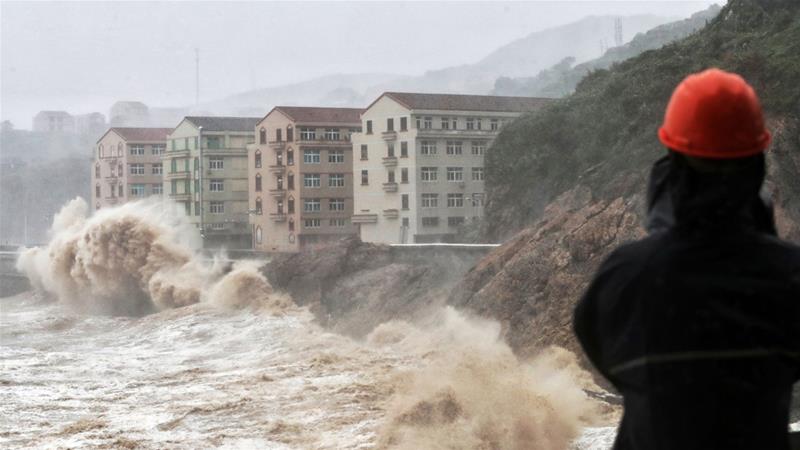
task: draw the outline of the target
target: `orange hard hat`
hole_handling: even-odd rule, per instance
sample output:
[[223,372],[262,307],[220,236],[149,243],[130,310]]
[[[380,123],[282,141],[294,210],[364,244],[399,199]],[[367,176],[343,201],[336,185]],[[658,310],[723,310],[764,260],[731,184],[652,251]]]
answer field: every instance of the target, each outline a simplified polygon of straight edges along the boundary
[[739,158],[754,155],[764,151],[769,145],[771,138],[770,133],[766,130],[761,106],[755,91],[743,78],[738,75],[717,69],[709,69],[699,73],[689,75],[676,88],[667,107],[664,122],[658,133],[660,141],[668,148],[687,155],[707,158],[724,159]]

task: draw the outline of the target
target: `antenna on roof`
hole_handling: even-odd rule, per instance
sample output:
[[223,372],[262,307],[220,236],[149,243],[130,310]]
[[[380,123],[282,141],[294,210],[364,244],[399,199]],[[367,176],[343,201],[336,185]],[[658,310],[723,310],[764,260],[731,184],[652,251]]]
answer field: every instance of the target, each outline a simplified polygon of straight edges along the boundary
[[199,97],[200,93],[199,80],[200,76],[199,59],[199,48],[195,48],[196,75],[196,85],[195,106],[199,105]]

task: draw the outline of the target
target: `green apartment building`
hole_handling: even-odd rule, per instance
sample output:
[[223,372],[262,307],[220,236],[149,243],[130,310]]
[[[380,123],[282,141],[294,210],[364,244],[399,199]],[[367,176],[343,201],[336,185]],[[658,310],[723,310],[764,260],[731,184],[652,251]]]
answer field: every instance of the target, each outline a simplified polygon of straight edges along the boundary
[[237,117],[210,117],[188,116],[167,136],[167,150],[163,158],[163,189],[165,196],[174,202],[200,230],[205,248],[227,248],[232,249],[251,248],[251,233],[248,218],[248,178],[247,145],[255,142],[255,125],[261,118]]

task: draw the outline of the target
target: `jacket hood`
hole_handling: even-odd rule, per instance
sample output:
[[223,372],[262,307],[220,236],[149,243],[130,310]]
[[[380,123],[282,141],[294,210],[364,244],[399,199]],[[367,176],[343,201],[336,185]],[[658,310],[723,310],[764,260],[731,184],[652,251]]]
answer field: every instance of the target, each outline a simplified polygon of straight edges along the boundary
[[751,161],[735,171],[721,172],[702,172],[692,167],[685,157],[673,152],[654,163],[650,176],[647,194],[647,229],[650,233],[673,228],[690,234],[721,233],[732,231],[754,231],[776,235],[773,213],[770,201],[760,194],[765,175],[765,162],[763,154],[751,157]]

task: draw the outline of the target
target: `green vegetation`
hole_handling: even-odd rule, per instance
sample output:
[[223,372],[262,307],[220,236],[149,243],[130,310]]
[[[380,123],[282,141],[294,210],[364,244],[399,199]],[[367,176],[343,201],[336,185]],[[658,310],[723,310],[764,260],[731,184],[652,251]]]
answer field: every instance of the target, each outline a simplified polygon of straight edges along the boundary
[[[645,53],[604,70],[596,70],[580,81],[574,94],[540,112],[522,117],[502,130],[487,156],[487,229],[483,231],[490,240],[505,237],[538,219],[545,205],[561,193],[580,184],[587,185],[598,198],[609,198],[641,192],[649,165],[664,152],[655,135],[673,88],[687,75],[712,66],[739,73],[755,87],[773,124],[779,121],[786,130],[794,130],[800,111],[800,2],[793,0],[732,0],[708,26],[685,39]],[[786,139],[778,139],[794,147],[776,154],[789,157],[797,165],[797,143]]]

